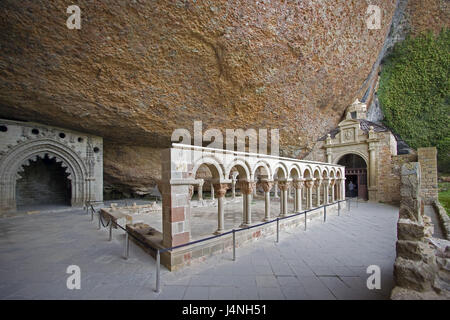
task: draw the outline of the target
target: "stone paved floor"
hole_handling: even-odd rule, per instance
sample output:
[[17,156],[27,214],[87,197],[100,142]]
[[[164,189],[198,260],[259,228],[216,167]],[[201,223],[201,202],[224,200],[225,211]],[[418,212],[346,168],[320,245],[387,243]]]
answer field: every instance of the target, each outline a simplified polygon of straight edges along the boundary
[[[344,210],[340,216],[328,215],[326,224],[318,220],[310,223],[306,232],[300,228],[282,232],[278,245],[272,238],[261,239],[250,245],[237,249],[237,261],[231,261],[231,253],[226,253],[210,258],[207,263],[197,263],[178,272],[169,272],[162,267],[162,289],[160,294],[154,293],[155,279],[155,261],[131,242],[129,260],[122,259],[124,235],[115,229],[112,243],[107,241],[108,229],[96,230],[96,221],[91,222],[82,210],[57,213],[44,213],[0,219],[0,299],[239,299],[388,299],[393,285],[393,265],[395,257],[396,225],[398,208],[383,204],[360,203],[349,212]],[[367,290],[366,285],[366,267],[374,264],[381,268],[381,290]],[[68,290],[66,286],[66,268],[73,264],[81,267],[81,290]]]

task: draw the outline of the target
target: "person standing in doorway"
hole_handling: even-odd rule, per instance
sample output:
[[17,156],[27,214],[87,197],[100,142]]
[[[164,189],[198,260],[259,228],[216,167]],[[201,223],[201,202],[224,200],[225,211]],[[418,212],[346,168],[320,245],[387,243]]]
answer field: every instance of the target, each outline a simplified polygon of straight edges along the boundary
[[351,182],[353,181],[350,181],[348,187],[349,192],[351,197],[355,197],[354,196],[355,185]]

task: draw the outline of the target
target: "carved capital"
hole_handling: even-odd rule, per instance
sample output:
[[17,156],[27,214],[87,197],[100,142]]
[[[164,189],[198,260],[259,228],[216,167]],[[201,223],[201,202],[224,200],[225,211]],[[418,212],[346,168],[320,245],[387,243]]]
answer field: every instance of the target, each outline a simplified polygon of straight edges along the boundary
[[194,186],[193,185],[189,185],[189,198],[192,198],[194,190]]
[[255,189],[256,184],[255,182],[241,181],[240,180],[239,184],[241,191],[244,194],[252,194],[253,192],[254,187]]
[[279,181],[278,184],[279,189],[283,191],[284,191],[288,190],[289,186],[289,182],[287,181]]
[[317,187],[319,187],[321,185],[322,181],[321,179],[316,179],[314,182],[314,186]]
[[323,179],[322,182],[326,187],[330,186],[331,180],[332,179],[330,179],[326,178],[328,179]]
[[305,181],[305,186],[308,188],[312,188],[314,184],[314,181],[311,179]]
[[334,186],[336,182],[336,179],[330,179],[330,186]]
[[269,192],[272,188],[274,184],[272,181],[261,181],[260,184],[261,187],[263,188],[264,192]]
[[293,183],[294,188],[297,189],[302,189],[304,186],[304,180],[295,180]]
[[214,184],[214,189],[216,197],[219,198],[224,197],[228,188],[228,184],[224,184],[218,183],[220,184]]

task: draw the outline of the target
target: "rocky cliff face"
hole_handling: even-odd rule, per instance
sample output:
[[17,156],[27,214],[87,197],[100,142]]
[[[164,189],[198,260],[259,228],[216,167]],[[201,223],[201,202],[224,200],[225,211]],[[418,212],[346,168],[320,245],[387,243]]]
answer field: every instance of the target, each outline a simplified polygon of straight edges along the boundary
[[[301,148],[307,146],[338,123],[346,106],[366,92],[367,80],[386,38],[396,6],[396,0],[346,1],[243,1],[76,1],[81,9],[81,30],[69,30],[66,25],[68,2],[63,0],[45,1],[4,0],[0,4],[0,117],[30,120],[96,134],[105,138],[105,182],[140,189],[159,175],[158,149],[168,146],[172,132],[176,128],[192,129],[193,120],[202,120],[205,128],[280,128],[282,150],[288,155],[297,157]],[[366,25],[367,4],[377,4],[382,10],[382,30],[369,30]]]

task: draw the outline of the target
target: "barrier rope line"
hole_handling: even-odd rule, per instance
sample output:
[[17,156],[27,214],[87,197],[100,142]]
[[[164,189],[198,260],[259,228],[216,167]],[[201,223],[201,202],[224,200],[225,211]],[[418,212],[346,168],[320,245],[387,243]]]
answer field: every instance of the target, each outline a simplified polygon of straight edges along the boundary
[[[279,221],[291,218],[305,214],[305,224],[306,222],[306,213],[322,208],[326,209],[327,206],[338,204],[338,216],[340,209],[340,202],[348,202],[348,209],[350,210],[350,199],[345,199],[343,200],[339,200],[334,203],[329,204],[325,204],[319,207],[304,210],[303,212],[299,212],[283,217],[278,217],[273,220],[242,228],[229,231],[218,235],[212,236],[176,246],[162,249],[154,248],[128,231],[128,230],[117,223],[111,217],[106,225],[103,222],[102,215],[100,210],[97,212],[99,216],[99,220],[104,228],[115,225],[117,227],[123,230],[127,236],[130,236],[145,247],[156,252],[156,287],[155,291],[160,293],[160,254],[169,251],[209,240],[225,236],[229,234],[233,234],[233,242],[234,244],[235,237],[235,233],[238,232],[255,228],[264,225],[276,222],[277,224],[277,243],[279,240]],[[235,259],[235,248],[233,244],[233,262]],[[96,211],[90,203],[89,204],[93,213]]]

